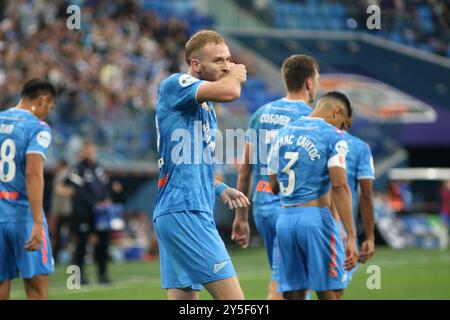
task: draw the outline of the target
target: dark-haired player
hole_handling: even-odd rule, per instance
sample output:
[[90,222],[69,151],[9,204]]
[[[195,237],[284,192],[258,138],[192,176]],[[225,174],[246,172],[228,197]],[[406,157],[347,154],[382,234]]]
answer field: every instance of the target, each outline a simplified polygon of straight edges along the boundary
[[[347,182],[346,169],[346,158],[348,151],[348,144],[340,128],[348,121],[352,114],[351,105],[345,95],[334,93],[327,93],[319,100],[315,109],[310,115],[291,122],[280,130],[269,154],[270,185],[274,193],[281,193],[281,208],[276,225],[279,253],[279,289],[287,299],[304,299],[306,290],[315,290],[319,299],[338,299],[340,290],[345,289],[347,272],[355,266],[358,256],[356,246],[356,239],[353,221],[351,193]],[[330,212],[332,199],[342,220],[348,236],[346,249],[345,250],[338,223]]]
[[[277,254],[276,241],[276,223],[280,206],[280,196],[273,194],[269,184],[269,176],[267,172],[267,156],[271,143],[279,129],[302,116],[309,115],[313,110],[308,104],[315,99],[318,86],[319,67],[314,58],[306,55],[294,55],[287,58],[283,63],[281,69],[286,91],[286,97],[268,103],[260,107],[251,118],[248,128],[253,131],[248,136],[244,151],[244,160],[239,169],[237,189],[242,191],[248,198],[252,193],[253,213],[255,224],[263,240],[272,274],[268,289],[268,300],[282,299],[282,294],[277,291],[277,263],[273,256]],[[248,219],[248,209],[240,208],[236,210],[233,226],[232,238],[244,248],[248,246],[250,234]],[[250,180],[254,180],[251,186]]]
[[48,299],[48,275],[54,271],[53,262],[47,224],[43,210],[44,179],[43,175],[44,163],[51,141],[51,131],[49,127],[43,120],[54,107],[56,92],[50,82],[42,79],[32,79],[24,84],[18,105],[0,113],[0,299],[9,299],[11,279],[19,277],[24,279],[25,289],[28,299]]

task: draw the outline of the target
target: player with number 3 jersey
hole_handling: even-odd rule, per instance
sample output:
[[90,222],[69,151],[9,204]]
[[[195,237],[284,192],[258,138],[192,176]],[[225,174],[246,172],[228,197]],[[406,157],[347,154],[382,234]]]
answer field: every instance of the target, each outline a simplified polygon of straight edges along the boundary
[[[306,290],[315,290],[319,299],[339,299],[338,292],[346,287],[346,271],[353,268],[357,260],[356,241],[353,220],[351,195],[346,176],[346,156],[348,152],[348,146],[343,132],[338,129],[351,118],[352,110],[348,97],[338,92],[329,92],[319,100],[315,109],[309,117],[303,117],[290,123],[280,130],[269,154],[270,185],[274,193],[281,193],[281,208],[276,227],[279,250],[279,288],[287,299],[304,299]],[[348,243],[346,253],[337,221],[332,217],[330,193],[341,217],[348,235]]]

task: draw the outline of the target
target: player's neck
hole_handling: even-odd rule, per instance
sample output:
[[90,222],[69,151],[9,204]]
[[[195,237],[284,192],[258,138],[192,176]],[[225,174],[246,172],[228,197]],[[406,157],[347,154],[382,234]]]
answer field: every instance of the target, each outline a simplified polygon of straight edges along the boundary
[[326,114],[320,110],[315,110],[307,117],[314,118],[319,118],[325,120],[326,116]]
[[17,105],[16,104],[15,108],[28,111],[32,113],[33,106],[27,102],[21,99]]
[[188,72],[186,73],[189,75],[197,79],[200,79],[200,75],[193,70],[191,69],[193,68],[189,68]]
[[287,92],[286,96],[283,98],[292,101],[302,101],[306,104],[308,104],[309,100],[309,97],[308,92],[302,91],[298,92]]

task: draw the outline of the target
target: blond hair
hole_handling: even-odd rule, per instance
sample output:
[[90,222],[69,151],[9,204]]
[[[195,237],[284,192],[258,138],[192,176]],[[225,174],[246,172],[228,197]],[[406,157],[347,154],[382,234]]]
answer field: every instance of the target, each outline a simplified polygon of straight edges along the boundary
[[188,65],[190,65],[193,53],[203,48],[207,44],[211,43],[216,44],[224,43],[224,39],[220,34],[215,31],[211,30],[200,30],[191,37],[188,41],[185,46],[185,59]]

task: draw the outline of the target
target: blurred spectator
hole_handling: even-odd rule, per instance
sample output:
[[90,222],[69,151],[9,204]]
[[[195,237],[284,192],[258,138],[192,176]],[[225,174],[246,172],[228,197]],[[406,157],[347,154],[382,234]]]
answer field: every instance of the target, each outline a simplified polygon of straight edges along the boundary
[[447,228],[449,228],[450,226],[450,180],[443,182],[440,193],[441,207],[440,212],[441,210],[441,216]]
[[89,235],[93,232],[96,236],[96,240],[94,256],[98,266],[98,283],[107,283],[111,282],[108,276],[107,268],[108,258],[108,248],[110,240],[110,229],[101,227],[98,223],[98,216],[95,211],[100,207],[106,207],[112,204],[111,195],[109,188],[109,179],[104,170],[97,162],[97,147],[92,141],[86,141],[80,155],[80,161],[71,169],[66,183],[70,185],[75,189],[74,198],[74,208],[72,226],[76,239],[76,247],[73,258],[73,263],[81,268],[81,284],[87,284],[88,282],[84,269],[86,249],[88,243]]
[[[111,183],[111,199],[113,204],[124,206],[126,202],[125,192],[124,194],[123,190],[123,186],[121,182],[117,180],[116,180]],[[120,244],[120,238],[121,240],[123,226],[122,226],[116,230],[112,230],[111,233],[111,240],[113,245]],[[122,218],[121,221],[123,222]]]
[[412,195],[409,182],[391,181],[388,187],[388,191],[390,198],[391,206],[395,212],[400,212],[406,210],[411,207],[412,201]]
[[394,211],[391,205],[390,195],[388,193],[382,192],[375,192],[374,201],[375,217],[375,221],[378,221],[382,218],[391,218],[395,216]]
[[112,202],[115,203],[124,205],[126,201],[126,199],[125,195],[123,191],[123,186],[121,182],[116,180],[111,183],[111,188]]
[[125,218],[126,222],[121,238],[116,240],[116,245],[122,247],[124,258],[127,260],[138,260],[142,259],[147,260],[152,260],[158,257],[159,251],[156,235],[156,233],[150,220],[146,212],[134,211],[126,214]]
[[69,238],[69,229],[72,210],[72,197],[74,193],[74,189],[63,182],[68,178],[69,168],[68,163],[64,160],[60,160],[57,166],[53,180],[53,185],[51,198],[50,219],[52,238],[53,253],[56,262],[59,262],[59,256],[58,254],[61,248],[67,246]]

